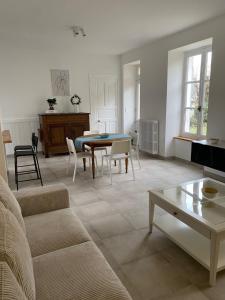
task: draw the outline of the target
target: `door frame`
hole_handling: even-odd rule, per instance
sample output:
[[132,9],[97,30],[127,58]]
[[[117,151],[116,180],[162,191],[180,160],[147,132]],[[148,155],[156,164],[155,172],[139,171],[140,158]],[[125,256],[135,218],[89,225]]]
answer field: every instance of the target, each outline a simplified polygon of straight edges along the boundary
[[[122,78],[121,80],[122,84],[121,95],[122,99],[121,118],[121,123],[122,131],[125,132],[125,95],[124,97],[125,91],[124,82],[125,70],[126,66],[135,66],[136,68],[136,73],[135,80],[135,85],[134,90],[135,90],[134,94],[135,100],[135,119],[138,119],[137,118],[137,81],[139,80],[140,83],[140,75],[138,78],[137,70],[139,66],[141,69],[141,61],[139,60],[135,60],[135,61],[123,64],[122,69]],[[136,121],[138,120],[134,120]],[[140,103],[139,104],[140,106]]]

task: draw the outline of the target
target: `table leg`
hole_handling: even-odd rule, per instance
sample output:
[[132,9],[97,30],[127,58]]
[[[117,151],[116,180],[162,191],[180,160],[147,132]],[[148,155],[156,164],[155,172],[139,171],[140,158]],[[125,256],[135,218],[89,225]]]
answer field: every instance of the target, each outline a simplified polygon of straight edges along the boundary
[[211,241],[210,246],[210,278],[209,282],[211,286],[214,286],[216,283],[216,276],[217,272],[218,260],[220,244],[220,240],[218,235],[214,233],[212,233]]
[[149,232],[151,235],[153,227],[154,211],[155,206],[154,202],[150,199],[150,195],[149,198]]
[[[128,158],[126,158],[125,161],[125,168],[127,174],[128,172]],[[128,155],[128,153],[125,154]]]
[[86,170],[86,158],[83,158],[83,166],[85,172]]
[[94,147],[91,147],[92,155],[92,170],[93,180],[95,177],[95,158],[94,151]]
[[[86,170],[86,158],[83,158],[83,166],[85,172]],[[83,143],[82,150],[84,153],[85,151],[85,146]]]

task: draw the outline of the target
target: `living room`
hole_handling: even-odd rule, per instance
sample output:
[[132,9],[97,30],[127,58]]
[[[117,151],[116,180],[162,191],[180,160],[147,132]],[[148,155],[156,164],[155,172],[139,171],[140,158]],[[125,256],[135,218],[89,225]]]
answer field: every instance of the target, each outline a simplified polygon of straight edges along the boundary
[[169,1],[137,1],[123,0],[65,1],[9,0],[0,4],[0,122],[1,129],[0,144],[0,270],[0,299],[134,299],[138,300],[185,299],[224,299],[225,263],[223,238],[225,229],[225,162],[224,96],[225,44],[223,29],[225,25],[225,0]]

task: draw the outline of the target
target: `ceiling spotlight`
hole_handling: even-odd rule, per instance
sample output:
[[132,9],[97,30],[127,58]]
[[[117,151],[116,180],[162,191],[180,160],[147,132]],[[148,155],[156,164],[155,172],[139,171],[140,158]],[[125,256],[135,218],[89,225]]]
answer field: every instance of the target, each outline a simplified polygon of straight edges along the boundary
[[80,31],[83,37],[86,37],[86,33],[85,33],[83,28],[81,27],[80,26]]
[[83,35],[81,36],[85,37],[87,36],[83,28],[79,26],[71,26],[71,29],[73,33],[73,36],[76,37],[80,35]]

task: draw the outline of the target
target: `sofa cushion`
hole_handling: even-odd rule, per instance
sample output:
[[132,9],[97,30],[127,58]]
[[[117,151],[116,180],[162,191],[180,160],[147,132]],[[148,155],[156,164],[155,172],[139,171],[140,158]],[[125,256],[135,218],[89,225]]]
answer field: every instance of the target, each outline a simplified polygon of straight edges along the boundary
[[16,300],[18,299],[23,300],[27,300],[26,296],[25,295],[17,281],[11,270],[6,262],[0,262],[0,299],[5,299]]
[[90,241],[33,258],[33,262],[36,287],[36,294],[37,300],[48,300],[52,299],[57,300],[75,299],[78,300],[86,300],[90,299],[95,300],[125,300],[131,299],[127,291],[106,261],[104,257],[92,241]]
[[8,185],[2,177],[0,175],[0,202],[2,202],[5,207],[12,212],[17,219],[19,223],[24,231],[25,233],[25,227],[21,211],[19,204],[14,195],[10,189]]
[[14,215],[0,203],[0,262],[6,262],[14,275],[17,281],[21,287],[24,293],[28,299],[35,299],[35,286],[32,261],[30,250],[25,234],[22,229]]
[[64,209],[41,214],[30,216],[24,218],[26,229],[28,241],[31,249],[31,253],[33,257],[63,248],[75,245],[80,243],[85,242],[91,239],[89,235],[84,227],[78,218],[75,214],[72,209],[68,208],[69,209]]

